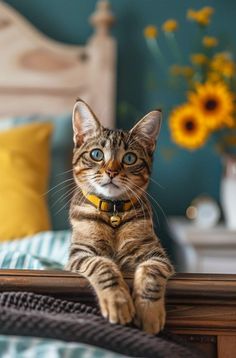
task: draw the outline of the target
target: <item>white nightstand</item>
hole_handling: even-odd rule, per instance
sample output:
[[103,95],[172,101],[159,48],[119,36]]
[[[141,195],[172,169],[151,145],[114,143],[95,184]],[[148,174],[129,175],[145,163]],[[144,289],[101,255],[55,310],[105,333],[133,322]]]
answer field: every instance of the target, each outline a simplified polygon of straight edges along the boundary
[[171,217],[169,220],[169,225],[172,236],[177,245],[176,259],[177,261],[177,270],[181,272],[212,273],[236,273],[236,230],[229,230],[222,225],[221,224],[213,228],[207,229],[202,229],[194,225],[193,223],[182,217]]

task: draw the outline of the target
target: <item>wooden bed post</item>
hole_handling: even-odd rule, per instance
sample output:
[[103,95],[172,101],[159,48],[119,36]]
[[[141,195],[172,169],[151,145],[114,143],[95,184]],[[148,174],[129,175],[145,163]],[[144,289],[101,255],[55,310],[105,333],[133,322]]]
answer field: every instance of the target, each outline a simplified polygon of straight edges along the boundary
[[108,1],[100,0],[94,13],[89,20],[94,28],[94,33],[85,45],[67,45],[51,39],[41,33],[13,8],[4,2],[0,0],[0,47],[1,51],[0,62],[0,117],[38,115],[53,115],[62,113],[71,112],[76,98],[80,97],[87,102],[99,117],[103,125],[109,127],[115,127],[115,117],[116,57],[116,42],[108,32],[114,21],[114,17],[111,12]]
[[109,33],[115,19],[110,9],[110,3],[106,0],[100,0],[97,4],[97,8],[90,18],[90,22],[95,30],[94,34],[89,40],[87,49],[90,62],[91,60],[90,67],[91,72],[90,74],[93,86],[91,84],[91,90],[89,102],[93,103],[95,111],[102,123],[106,127],[115,127],[115,105],[114,107],[116,92],[115,94],[116,72],[116,42]]

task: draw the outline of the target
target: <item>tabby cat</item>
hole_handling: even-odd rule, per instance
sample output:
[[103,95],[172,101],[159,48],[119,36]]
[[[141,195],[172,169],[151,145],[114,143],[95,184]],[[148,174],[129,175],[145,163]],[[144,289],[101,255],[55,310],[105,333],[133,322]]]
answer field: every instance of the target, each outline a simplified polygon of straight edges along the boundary
[[[72,227],[72,237],[68,264],[66,268],[71,271],[82,275],[89,280],[97,295],[102,315],[112,323],[127,324],[133,320],[140,327],[147,332],[154,334],[163,329],[165,322],[165,312],[164,297],[167,280],[173,273],[173,268],[154,232],[151,207],[148,201],[146,191],[148,185],[156,139],[160,130],[161,120],[161,111],[155,110],[149,113],[143,118],[129,131],[107,129],[102,126],[92,111],[86,103],[78,98],[73,111],[74,148],[73,165],[73,174],[77,189],[71,203],[70,214],[70,219]],[[124,279],[124,275],[130,275],[134,276],[132,296]]]

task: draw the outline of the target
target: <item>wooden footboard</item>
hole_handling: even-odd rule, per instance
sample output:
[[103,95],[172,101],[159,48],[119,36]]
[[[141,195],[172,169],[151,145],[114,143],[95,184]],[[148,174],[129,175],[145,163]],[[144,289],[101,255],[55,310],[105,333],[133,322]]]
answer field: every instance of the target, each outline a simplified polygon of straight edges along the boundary
[[[196,346],[206,353],[207,357],[234,358],[236,353],[236,275],[198,274],[178,274],[168,282],[166,303],[167,305],[167,329],[172,332],[182,336],[189,342]],[[77,275],[64,272],[54,271],[0,270],[0,291],[31,291],[37,293],[46,294],[60,298],[74,300],[92,305],[96,304],[96,300],[94,295],[86,280]],[[131,286],[131,280],[127,277],[127,281]]]
[[236,275],[198,274],[179,274],[169,282],[167,293],[167,326],[169,330],[183,337],[206,353],[208,357],[231,358],[236,357]]

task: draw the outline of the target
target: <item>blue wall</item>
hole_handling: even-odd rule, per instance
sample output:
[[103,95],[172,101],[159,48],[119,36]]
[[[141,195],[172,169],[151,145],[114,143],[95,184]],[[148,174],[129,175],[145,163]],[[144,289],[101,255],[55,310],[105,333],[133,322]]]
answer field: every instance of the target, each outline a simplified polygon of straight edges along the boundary
[[[189,153],[174,146],[170,141],[167,126],[167,118],[168,108],[179,102],[183,101],[183,91],[173,92],[167,90],[165,73],[161,73],[147,50],[145,42],[142,35],[143,29],[149,23],[158,25],[168,18],[175,18],[179,21],[185,23],[178,32],[179,44],[185,54],[187,48],[194,49],[196,37],[194,25],[186,22],[185,17],[186,11],[189,7],[196,8],[206,5],[214,6],[216,10],[213,23],[208,31],[213,34],[219,34],[222,41],[230,48],[235,48],[235,18],[236,4],[234,0],[215,1],[183,0],[179,1],[167,0],[111,0],[112,6],[118,21],[113,32],[118,41],[119,49],[118,76],[118,103],[127,102],[141,115],[149,110],[158,106],[162,106],[166,114],[155,160],[153,178],[159,182],[161,187],[153,183],[150,186],[150,191],[159,202],[166,214],[183,214],[190,201],[200,193],[207,193],[218,199],[218,193],[221,168],[220,161],[210,145],[195,153]],[[25,16],[44,33],[59,41],[77,44],[84,43],[92,31],[87,22],[87,18],[93,11],[96,0],[33,0],[6,0],[9,4],[13,6]],[[133,124],[136,119],[133,110],[127,117],[118,117],[118,125],[127,128]],[[157,80],[157,88],[150,90],[150,85],[147,85],[147,78]],[[167,54],[167,61],[171,60],[162,38],[160,38],[160,44]],[[163,219],[163,214],[158,209],[158,215]]]

